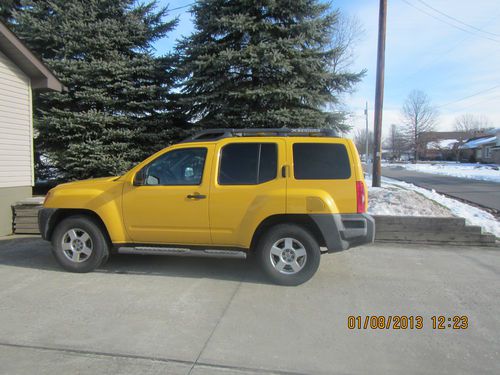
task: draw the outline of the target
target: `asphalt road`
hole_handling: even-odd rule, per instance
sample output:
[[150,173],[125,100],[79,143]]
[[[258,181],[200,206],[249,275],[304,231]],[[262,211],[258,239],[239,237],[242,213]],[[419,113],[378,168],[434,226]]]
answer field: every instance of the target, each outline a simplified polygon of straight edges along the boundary
[[[0,240],[0,374],[240,374],[500,374],[500,251],[477,248],[375,245],[324,256],[318,274],[308,283],[299,287],[282,287],[268,284],[255,266],[250,261],[143,256],[115,256],[104,268],[90,274],[74,274],[61,271],[50,254],[48,244],[36,238]],[[348,330],[347,322],[348,315],[421,315],[425,321],[423,330]],[[431,315],[468,316],[468,328],[464,330],[433,330]]]
[[405,170],[401,167],[386,168],[382,168],[382,175],[388,177],[400,180],[429,189],[433,189],[438,192],[444,193],[453,197],[465,200],[484,207],[493,209],[500,212],[500,184],[493,182],[453,177],[418,172]]

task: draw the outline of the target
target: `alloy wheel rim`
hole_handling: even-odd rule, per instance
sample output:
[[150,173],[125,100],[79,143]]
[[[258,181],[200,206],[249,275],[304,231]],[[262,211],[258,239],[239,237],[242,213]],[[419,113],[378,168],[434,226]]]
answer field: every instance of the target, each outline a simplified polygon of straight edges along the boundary
[[92,240],[90,236],[86,231],[79,228],[72,228],[66,232],[62,237],[61,244],[63,253],[67,259],[71,261],[76,263],[80,263],[85,261],[89,259],[93,251],[93,244]]
[[270,260],[273,267],[280,273],[288,275],[295,274],[301,271],[305,266],[307,259],[307,253],[305,248],[301,242],[293,238],[288,237],[284,238],[281,238],[272,245],[270,253]]

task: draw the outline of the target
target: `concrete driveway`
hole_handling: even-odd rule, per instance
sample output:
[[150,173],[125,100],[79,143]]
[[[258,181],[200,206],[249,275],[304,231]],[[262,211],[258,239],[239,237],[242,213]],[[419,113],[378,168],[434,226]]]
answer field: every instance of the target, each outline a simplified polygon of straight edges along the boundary
[[[318,274],[306,285],[288,288],[268,284],[255,266],[250,261],[143,256],[116,256],[100,271],[88,274],[73,274],[61,271],[51,256],[49,245],[37,238],[0,239],[0,373],[5,374],[269,374],[422,374],[426,373],[459,374],[500,374],[500,251],[495,249],[381,245],[367,246],[342,253],[324,256]],[[348,315],[421,315],[424,319],[423,330],[348,330],[347,319]],[[432,330],[431,315],[468,315],[470,328],[464,330]]]

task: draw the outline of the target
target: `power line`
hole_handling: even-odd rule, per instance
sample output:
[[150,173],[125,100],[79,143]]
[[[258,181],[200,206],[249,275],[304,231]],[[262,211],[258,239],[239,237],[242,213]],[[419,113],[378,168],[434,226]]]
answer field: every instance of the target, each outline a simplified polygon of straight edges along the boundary
[[[407,82],[408,81],[422,72],[428,70],[436,63],[441,61],[450,53],[467,40],[473,36],[469,34],[461,39],[450,48],[440,53],[438,57],[433,59],[432,61],[427,63],[416,71],[411,74],[407,76],[403,82]],[[488,26],[500,16],[500,13],[492,17],[487,22],[480,26],[482,29]]]
[[461,108],[463,112],[463,110],[478,106],[478,105],[489,102],[494,100],[498,100],[500,97],[499,95],[497,95],[493,97],[490,97],[487,99],[482,100],[478,102],[476,102]]
[[500,36],[500,34],[493,33],[486,31],[482,29],[466,23],[450,15],[435,8],[424,1],[422,0],[416,0],[418,1],[428,8],[429,8],[445,17],[454,21],[464,26],[468,27],[477,31],[480,32],[494,36]]
[[175,8],[169,9],[167,10],[170,12],[177,10],[183,9],[191,6],[195,4],[195,2],[194,2],[187,4],[188,5],[180,6]]
[[487,89],[483,90],[480,91],[462,98],[447,103],[436,107],[436,108],[440,108],[448,106],[462,101],[479,95],[493,90],[500,87],[500,84],[496,85]]
[[494,42],[500,44],[500,40],[488,37],[489,36],[482,35],[454,24],[444,19],[440,18],[433,14],[427,11],[416,6],[410,2],[406,0],[401,0],[404,2],[408,5],[421,12],[429,16],[450,26],[465,32]]

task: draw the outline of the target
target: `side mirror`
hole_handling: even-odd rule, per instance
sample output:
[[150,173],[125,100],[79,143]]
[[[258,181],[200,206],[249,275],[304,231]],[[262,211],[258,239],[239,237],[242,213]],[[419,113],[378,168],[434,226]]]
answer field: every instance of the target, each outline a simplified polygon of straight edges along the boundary
[[145,172],[144,174],[144,169],[142,169],[138,172],[137,172],[134,178],[133,185],[136,186],[141,186],[145,184],[144,178]]

